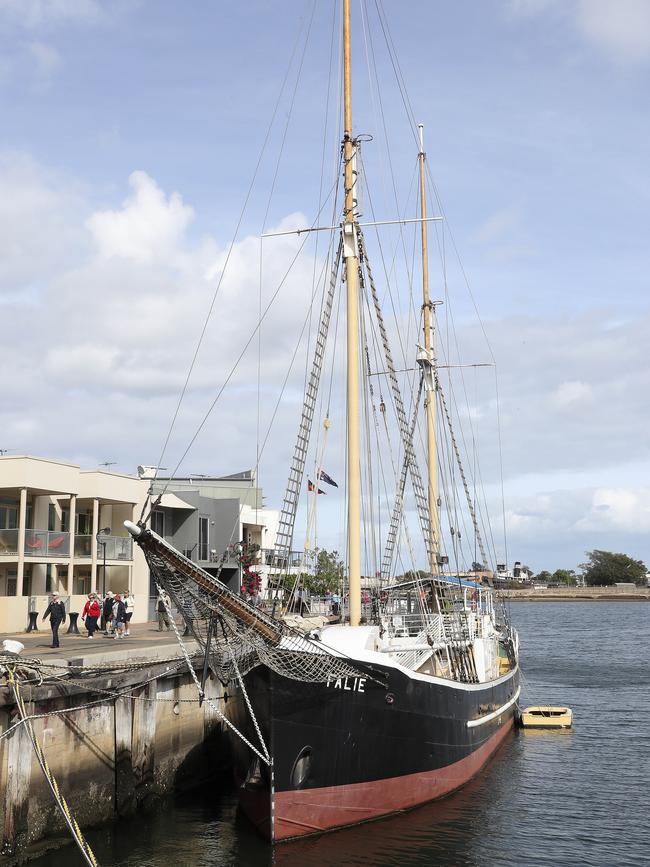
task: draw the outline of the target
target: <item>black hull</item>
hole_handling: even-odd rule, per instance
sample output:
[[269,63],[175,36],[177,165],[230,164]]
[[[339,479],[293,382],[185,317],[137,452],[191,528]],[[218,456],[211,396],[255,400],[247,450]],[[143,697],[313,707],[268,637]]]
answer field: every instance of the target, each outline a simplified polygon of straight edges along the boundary
[[[408,675],[386,665],[387,689],[369,679],[349,678],[325,684],[304,683],[285,678],[261,666],[254,670],[244,679],[260,728],[273,759],[273,775],[240,741],[236,751],[242,808],[265,837],[277,841],[354,824],[409,808],[445,795],[463,785],[481,769],[513,725],[518,690],[518,669],[489,684],[464,684]],[[253,744],[258,742],[241,700],[231,703],[231,713]]]

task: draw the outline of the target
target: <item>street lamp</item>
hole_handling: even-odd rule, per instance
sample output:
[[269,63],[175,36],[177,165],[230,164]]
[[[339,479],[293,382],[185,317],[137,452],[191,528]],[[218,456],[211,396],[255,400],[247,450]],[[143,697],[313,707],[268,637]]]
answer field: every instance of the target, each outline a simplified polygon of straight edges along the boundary
[[96,540],[98,544],[102,545],[103,549],[103,571],[102,594],[102,598],[105,598],[106,594],[106,548],[107,542],[105,538],[101,538],[102,534],[105,537],[111,534],[111,527],[105,527],[107,528],[100,529],[96,535]]

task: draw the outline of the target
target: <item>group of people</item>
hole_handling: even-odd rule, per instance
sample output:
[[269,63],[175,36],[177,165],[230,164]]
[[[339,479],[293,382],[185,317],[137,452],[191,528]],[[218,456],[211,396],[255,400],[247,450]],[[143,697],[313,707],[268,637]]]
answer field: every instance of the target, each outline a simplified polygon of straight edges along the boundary
[[99,629],[104,632],[104,636],[113,636],[116,640],[130,635],[130,623],[134,610],[134,598],[127,589],[123,594],[115,594],[109,590],[102,601],[97,594],[91,593],[82,613],[82,618],[85,622],[90,639],[97,628],[99,617]]
[[[130,622],[134,612],[134,598],[127,589],[123,594],[115,594],[109,590],[103,599],[96,593],[91,592],[84,606],[81,616],[85,624],[88,639],[92,639],[97,630],[103,631],[105,636],[112,636],[116,639],[121,639],[130,635]],[[51,594],[50,602],[43,616],[44,620],[49,618],[52,635],[52,648],[60,647],[58,630],[66,618],[65,604],[61,601],[59,594],[55,592]]]

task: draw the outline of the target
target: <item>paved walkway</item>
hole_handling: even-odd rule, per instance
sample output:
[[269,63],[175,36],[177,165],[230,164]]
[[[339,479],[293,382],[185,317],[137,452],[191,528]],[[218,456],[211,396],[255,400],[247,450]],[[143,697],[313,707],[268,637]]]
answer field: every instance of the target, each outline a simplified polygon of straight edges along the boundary
[[[179,655],[181,651],[173,630],[159,632],[156,623],[133,624],[130,636],[120,639],[104,636],[103,632],[96,632],[92,640],[88,639],[83,621],[80,625],[80,635],[67,634],[68,620],[59,631],[60,647],[55,649],[51,648],[51,632],[48,621],[42,623],[39,617],[38,632],[24,633],[0,634],[0,642],[6,638],[16,639],[26,646],[24,654],[45,658],[52,657],[59,659],[77,659],[81,656],[85,657],[96,654],[104,655],[108,654],[131,655],[135,658],[146,656],[158,657]],[[195,648],[195,642],[190,639],[188,647]],[[179,624],[179,631],[182,635],[183,629]]]

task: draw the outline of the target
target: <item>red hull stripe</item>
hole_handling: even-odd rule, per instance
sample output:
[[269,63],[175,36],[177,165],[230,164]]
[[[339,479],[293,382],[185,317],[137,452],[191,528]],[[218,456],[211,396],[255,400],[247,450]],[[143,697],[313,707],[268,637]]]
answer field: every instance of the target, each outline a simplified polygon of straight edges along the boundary
[[321,832],[396,813],[442,797],[461,787],[476,775],[505,738],[514,723],[512,718],[472,754],[449,766],[429,771],[364,783],[276,793],[274,840],[278,841]]

